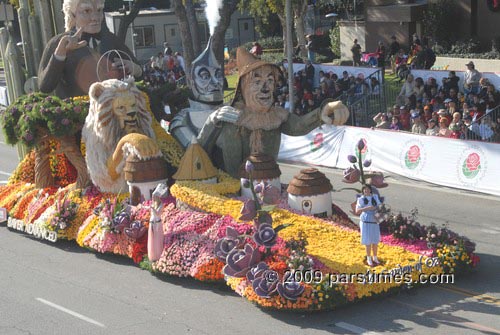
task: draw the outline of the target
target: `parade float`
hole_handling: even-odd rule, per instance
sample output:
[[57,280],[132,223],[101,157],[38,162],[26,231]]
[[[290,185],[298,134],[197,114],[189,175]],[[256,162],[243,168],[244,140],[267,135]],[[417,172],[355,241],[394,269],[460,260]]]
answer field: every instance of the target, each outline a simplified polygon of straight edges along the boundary
[[[340,102],[328,102],[302,119],[273,107],[272,114],[268,118],[254,117],[270,109],[256,110],[243,104],[250,101],[256,106],[272,103],[272,80],[261,85],[270,85],[259,99],[253,99],[245,89],[255,84],[251,78],[274,78],[276,69],[272,66],[239,50],[240,79],[237,95],[242,99],[229,106],[209,110],[204,125],[186,150],[152,118],[147,96],[136,89],[134,83],[113,79],[91,85],[89,96],[63,100],[38,93],[22,97],[12,104],[1,117],[8,144],[22,143],[33,149],[21,162],[5,186],[0,186],[0,206],[8,211],[7,227],[11,230],[56,243],[60,239],[73,240],[80,246],[98,253],[110,253],[130,258],[139,266],[157,275],[187,277],[206,282],[224,282],[238,294],[264,308],[309,311],[326,310],[419,285],[423,275],[455,274],[473,269],[478,262],[473,243],[444,227],[419,225],[415,213],[408,217],[392,213],[385,205],[376,213],[382,233],[379,249],[380,264],[370,267],[363,262],[365,253],[358,228],[341,209],[332,202],[330,181],[316,169],[299,170],[289,185],[278,185],[280,171],[275,161],[280,133],[304,133],[322,123],[341,125],[347,120],[348,112]],[[362,140],[353,149],[349,161],[354,165],[345,171],[343,181],[354,185],[369,183],[379,189],[387,186],[381,173],[367,170],[371,164],[361,157],[365,144]],[[76,138],[81,129],[83,144],[78,147]],[[178,169],[175,175],[170,175],[167,165]],[[241,137],[233,139],[237,128]]]

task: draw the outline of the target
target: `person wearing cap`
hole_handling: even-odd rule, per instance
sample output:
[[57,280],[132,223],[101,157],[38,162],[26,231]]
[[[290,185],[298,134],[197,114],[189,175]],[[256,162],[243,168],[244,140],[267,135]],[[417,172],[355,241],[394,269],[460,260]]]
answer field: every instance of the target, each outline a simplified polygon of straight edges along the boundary
[[422,120],[419,112],[415,110],[412,110],[411,115],[412,123],[413,123],[412,127],[411,132],[417,134],[425,134],[426,132],[426,127]]
[[437,126],[437,122],[435,119],[431,118],[427,123],[427,128],[425,134],[427,135],[434,136],[438,136],[439,130]]
[[344,92],[348,90],[349,90],[350,82],[349,75],[347,71],[343,71],[342,76],[342,78],[339,78],[337,81],[342,91]]
[[373,121],[376,123],[375,128],[380,129],[390,129],[390,122],[386,113],[378,113],[378,114],[374,116]]
[[358,43],[358,39],[354,39],[353,44],[351,48],[351,50],[353,61],[353,66],[360,66],[361,62],[361,47]]
[[431,105],[425,105],[423,108],[424,115],[423,116],[423,120],[424,122],[428,122],[432,117],[432,110],[430,106]]
[[443,84],[443,88],[446,93],[449,94],[447,93],[451,90],[449,89],[454,89],[457,91],[459,91],[459,85],[458,85],[460,78],[457,76],[455,71],[450,71],[448,77],[444,77],[442,80]]
[[378,44],[378,46],[376,50],[377,58],[377,66],[381,68],[382,68],[382,76],[384,75],[385,69],[385,68],[386,48],[383,42],[384,41],[379,41]]
[[481,78],[481,74],[475,69],[475,64],[471,61],[465,65],[468,67],[464,74],[464,89],[466,93],[472,92],[476,94],[479,92],[479,86],[480,88],[479,82]]
[[192,62],[189,83],[190,90],[189,101],[190,107],[182,110],[174,116],[169,126],[169,131],[176,140],[186,149],[191,142],[193,137],[196,137],[205,123],[209,116],[223,104],[223,82],[222,69],[215,57],[212,47],[212,40],[210,37],[206,49]]
[[281,140],[281,134],[296,136],[304,135],[323,124],[336,125],[341,125],[345,123],[349,115],[349,109],[339,101],[325,100],[320,107],[305,115],[300,116],[290,113],[281,107],[274,104],[274,95],[276,87],[276,82],[281,73],[277,66],[257,58],[251,54],[244,48],[240,46],[237,50],[236,60],[239,76],[234,98],[230,106],[221,107],[211,114],[203,126],[198,136],[198,141],[213,160],[216,166],[224,170],[234,177],[238,177],[238,169],[250,154],[261,153],[277,158]]

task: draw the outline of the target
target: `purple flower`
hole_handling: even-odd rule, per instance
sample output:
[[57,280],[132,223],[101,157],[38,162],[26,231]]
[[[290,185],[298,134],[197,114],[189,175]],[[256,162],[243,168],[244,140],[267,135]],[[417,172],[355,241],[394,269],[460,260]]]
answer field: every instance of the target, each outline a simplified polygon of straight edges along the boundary
[[75,113],[80,113],[81,111],[81,107],[79,106],[75,106],[73,110],[74,110]]
[[254,233],[253,238],[256,243],[261,246],[263,246],[267,248],[270,248],[275,245],[277,237],[277,235],[275,231],[271,225],[266,223],[267,224],[261,224],[258,228],[257,232]]
[[10,110],[11,115],[13,115],[17,113],[18,112],[18,108],[16,107],[12,107]]
[[276,292],[278,283],[279,281],[279,277],[277,272],[273,270],[264,270],[261,276],[257,278],[252,282],[252,286],[256,294],[260,297],[265,298],[269,298]]
[[127,236],[131,238],[136,240],[141,238],[146,232],[147,234],[147,228],[139,221],[134,221],[131,226],[130,228],[125,228],[124,231]]
[[353,155],[348,155],[347,159],[348,159],[349,162],[354,164],[355,163],[357,162],[357,158]]
[[252,162],[248,160],[247,160],[245,164],[245,170],[247,173],[251,173],[254,169],[254,166]]
[[225,237],[225,238],[220,239],[216,244],[214,251],[216,257],[220,260],[224,262],[226,261],[227,256],[232,250],[236,248],[238,241],[231,238],[229,238]]
[[239,220],[245,221],[249,221],[254,219],[257,214],[256,205],[255,201],[250,199],[247,199],[244,203],[240,212],[241,216],[240,216]]
[[358,149],[360,152],[364,149],[365,145],[364,139],[360,139],[357,145]]
[[66,118],[65,118],[61,120],[61,124],[66,126],[70,124],[70,120]]
[[30,132],[28,132],[23,136],[26,142],[31,142],[34,138],[33,134]]
[[56,107],[55,110],[56,113],[58,114],[62,113],[62,111],[61,107]]
[[254,186],[254,191],[257,193],[261,193],[265,187],[265,183],[263,182],[259,183]]
[[280,202],[281,194],[280,189],[274,186],[270,185],[266,185],[263,190],[263,202],[267,204],[277,204]]
[[304,292],[304,288],[300,283],[293,280],[288,280],[285,282],[281,282],[277,284],[277,290],[280,296],[286,299],[294,301]]
[[366,159],[363,163],[364,168],[365,167],[369,167],[371,165],[372,161],[370,159]]
[[129,227],[131,222],[130,220],[130,216],[127,212],[123,211],[117,215],[113,218],[112,223],[114,229],[121,232],[123,231],[125,227]]
[[260,277],[261,277],[264,272],[264,271],[269,269],[268,265],[264,262],[259,262],[256,266],[252,267],[247,273],[246,276],[248,281],[251,282]]
[[383,174],[379,173],[377,173],[371,177],[371,185],[376,187],[377,188],[384,188],[388,186],[388,184],[384,182],[384,178]]
[[244,249],[233,249],[227,256],[226,260],[226,264],[223,269],[223,273],[227,276],[236,277],[245,277],[250,268],[259,262],[261,257],[260,253],[258,249],[254,249],[250,244],[246,244]]
[[342,181],[350,184],[358,182],[361,174],[359,170],[356,168],[350,167],[343,171],[343,177]]

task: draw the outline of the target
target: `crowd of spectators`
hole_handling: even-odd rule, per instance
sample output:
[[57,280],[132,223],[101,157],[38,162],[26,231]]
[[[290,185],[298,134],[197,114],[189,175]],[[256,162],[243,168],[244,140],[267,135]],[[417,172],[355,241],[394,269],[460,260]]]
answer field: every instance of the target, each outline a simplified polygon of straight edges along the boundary
[[[316,74],[315,66],[308,60],[305,65],[304,69],[296,72],[293,79],[294,87],[294,101],[295,107],[293,112],[299,115],[304,115],[319,107],[325,99],[339,99],[342,95],[353,96],[374,93],[372,94],[380,94],[380,82],[375,78],[365,79],[362,73],[356,77],[344,71],[339,75],[331,71],[330,72],[318,71],[319,78],[315,78]],[[282,68],[283,77],[278,79],[276,94],[276,104],[281,106],[289,111],[289,94],[287,74],[286,69]],[[319,81],[319,86],[315,87],[314,83]]]
[[[468,62],[467,70],[464,74],[463,87],[459,87],[460,79],[454,71],[450,71],[448,77],[444,78],[440,86],[433,77],[428,78],[426,82],[420,77],[414,78],[413,74],[408,75],[402,86],[393,108],[386,113],[379,113],[373,119],[376,128],[409,131],[415,133],[459,139],[470,139],[494,142],[500,142],[500,113],[496,109],[500,104],[500,92],[485,78],[475,69],[473,62]],[[491,113],[494,109],[496,113]]]
[[167,45],[164,52],[159,52],[156,56],[152,56],[148,62],[143,67],[143,79],[148,85],[154,88],[160,87],[166,83],[170,83],[174,84],[181,78],[185,76],[185,66],[184,59],[180,53],[178,52],[173,53],[172,49]]

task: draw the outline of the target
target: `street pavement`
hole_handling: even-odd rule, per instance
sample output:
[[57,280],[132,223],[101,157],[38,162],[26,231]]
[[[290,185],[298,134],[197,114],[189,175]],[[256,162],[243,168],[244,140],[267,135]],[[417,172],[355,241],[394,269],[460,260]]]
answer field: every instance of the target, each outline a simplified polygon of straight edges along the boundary
[[[476,193],[456,190],[394,176],[388,179],[390,186],[382,191],[393,210],[407,213],[417,206],[421,223],[447,224],[450,228],[476,242],[481,264],[474,273],[457,277],[454,285],[432,285],[387,297],[374,299],[328,312],[314,313],[297,313],[262,310],[234,293],[222,284],[207,284],[184,278],[165,277],[159,278],[139,269],[128,259],[112,255],[100,255],[79,247],[74,242],[60,241],[56,243],[41,242],[26,235],[10,231],[4,225],[0,225],[0,334],[232,334],[380,334],[384,333],[413,334],[500,334],[500,298],[499,287],[500,252],[498,245],[500,234],[500,198]],[[0,140],[0,181],[5,181],[18,162],[16,151]],[[334,202],[348,212],[350,202],[355,200],[353,191],[333,192]],[[340,170],[320,169],[327,174],[336,190],[342,187]],[[283,183],[288,181],[301,167],[281,163]]]

